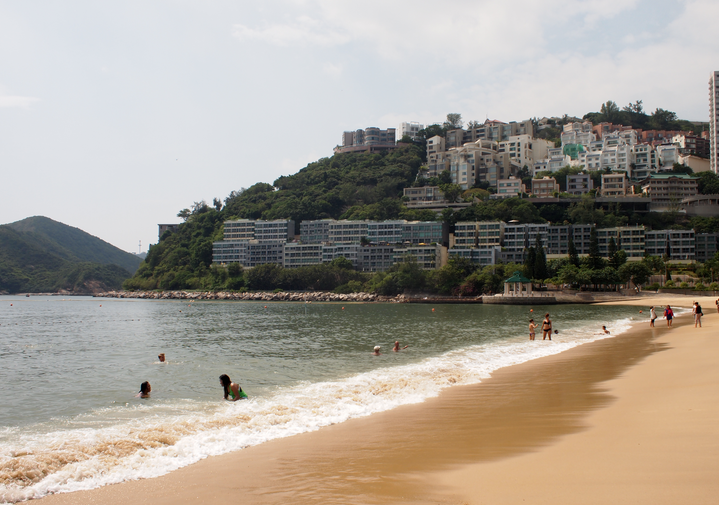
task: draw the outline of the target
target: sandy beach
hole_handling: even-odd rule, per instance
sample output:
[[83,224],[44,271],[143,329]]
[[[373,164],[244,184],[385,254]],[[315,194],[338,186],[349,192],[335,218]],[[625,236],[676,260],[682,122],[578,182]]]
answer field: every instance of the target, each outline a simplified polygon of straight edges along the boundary
[[695,329],[690,315],[679,317],[670,330],[662,318],[652,330],[648,326],[648,305],[691,306],[692,298],[661,295],[611,303],[643,307],[647,322],[616,338],[605,339],[556,355],[499,370],[481,384],[451,388],[434,399],[239,451],[207,459],[159,478],[128,482],[92,490],[46,497],[39,501],[49,504],[330,503],[444,503],[449,504],[548,503],[715,503],[719,492],[719,438],[715,426],[719,418],[719,343],[716,338],[719,318],[711,296],[698,299],[704,309],[704,328]]

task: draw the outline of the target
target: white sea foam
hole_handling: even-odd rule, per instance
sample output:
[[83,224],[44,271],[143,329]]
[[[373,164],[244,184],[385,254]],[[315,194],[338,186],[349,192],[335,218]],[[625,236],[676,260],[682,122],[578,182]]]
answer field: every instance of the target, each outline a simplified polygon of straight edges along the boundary
[[[321,427],[419,402],[438,395],[442,389],[452,386],[478,383],[497,369],[561,352],[585,343],[620,334],[628,329],[632,321],[625,318],[612,324],[613,335],[595,334],[596,326],[575,329],[554,336],[560,340],[527,342],[526,336],[456,350],[412,364],[384,368],[340,379],[281,388],[266,396],[236,403],[181,401],[157,407],[136,407],[146,413],[149,408],[155,415],[119,421],[110,427],[78,429],[76,422],[71,429],[13,431],[13,443],[0,445],[0,501],[14,502],[43,496],[52,493],[84,490],[122,481],[159,476],[211,456],[237,450],[270,440],[316,430]],[[95,412],[85,419],[91,427],[93,417],[103,413]]]

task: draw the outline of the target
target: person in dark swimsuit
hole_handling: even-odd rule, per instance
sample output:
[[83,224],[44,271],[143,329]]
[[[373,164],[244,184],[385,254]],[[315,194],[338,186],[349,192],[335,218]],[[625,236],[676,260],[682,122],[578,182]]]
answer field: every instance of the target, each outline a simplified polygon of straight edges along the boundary
[[219,377],[220,382],[224,389],[224,399],[230,401],[235,401],[249,398],[247,395],[238,384],[232,382],[228,375],[224,374]]
[[547,339],[551,340],[552,328],[552,323],[550,319],[549,318],[549,313],[547,313],[546,315],[545,313],[545,318],[542,324],[543,340]]

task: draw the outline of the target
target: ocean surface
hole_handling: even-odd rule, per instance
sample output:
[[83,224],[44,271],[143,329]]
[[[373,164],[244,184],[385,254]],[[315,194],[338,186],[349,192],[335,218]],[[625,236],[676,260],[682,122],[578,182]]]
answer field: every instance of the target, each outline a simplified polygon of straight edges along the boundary
[[[614,337],[627,329],[632,322],[648,320],[637,308],[578,305],[530,306],[296,303],[131,300],[46,296],[19,297],[0,296],[0,501],[11,503],[52,493],[88,489],[132,479],[159,476],[212,455],[216,455],[417,402],[438,395],[443,388],[480,382],[496,369],[567,350],[580,344],[607,337],[596,333],[606,324]],[[540,321],[548,311],[559,334],[551,341],[528,341],[528,317]],[[248,401],[225,402],[218,377],[225,372],[249,394]],[[143,380],[152,384],[151,398],[136,397]],[[390,350],[395,339],[411,347],[396,354]],[[371,356],[373,346],[381,345],[382,356]],[[157,354],[166,353],[167,363],[159,363]]]

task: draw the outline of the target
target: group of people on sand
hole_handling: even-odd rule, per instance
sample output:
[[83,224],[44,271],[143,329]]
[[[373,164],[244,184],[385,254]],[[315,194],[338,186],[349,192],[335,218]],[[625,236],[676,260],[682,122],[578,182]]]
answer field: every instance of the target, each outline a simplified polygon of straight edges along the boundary
[[[232,382],[228,375],[223,374],[218,378],[224,390],[224,399],[230,401],[235,401],[244,399],[248,399],[248,395],[244,392],[239,384]],[[152,390],[151,385],[147,380],[140,385],[140,390],[136,396],[142,398],[149,398]],[[158,357],[159,363],[167,363],[165,353],[159,353]]]
[[[695,327],[702,327],[701,319],[704,314],[703,313],[701,305],[695,301],[692,306],[692,313],[695,323]],[[672,323],[675,316],[673,311],[669,305],[667,305],[663,312],[664,317],[667,322],[667,327],[672,327]],[[656,310],[654,306],[650,306],[650,327],[655,327],[655,321],[657,318]],[[717,310],[719,313],[719,300],[717,300]]]
[[[543,336],[542,340],[549,339],[547,340],[552,340],[552,322],[550,318],[550,314],[546,313],[544,319],[542,323],[541,329]],[[536,328],[540,325],[534,324],[534,319],[529,319],[529,340],[531,341],[535,340]],[[554,329],[554,334],[558,334],[558,330]]]
[[[410,346],[408,345],[404,345],[406,346],[400,348],[400,344],[399,341],[395,341],[392,351],[397,352],[406,349]],[[381,354],[380,349],[381,351],[381,347],[382,346],[378,345],[374,347],[372,355],[375,356],[380,356]]]

